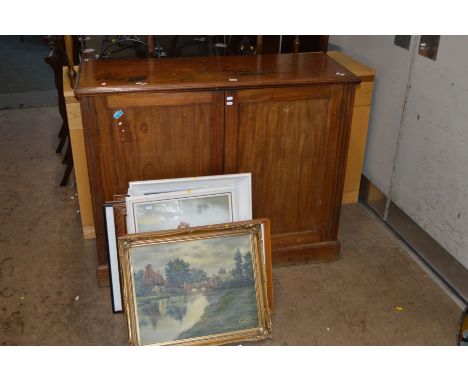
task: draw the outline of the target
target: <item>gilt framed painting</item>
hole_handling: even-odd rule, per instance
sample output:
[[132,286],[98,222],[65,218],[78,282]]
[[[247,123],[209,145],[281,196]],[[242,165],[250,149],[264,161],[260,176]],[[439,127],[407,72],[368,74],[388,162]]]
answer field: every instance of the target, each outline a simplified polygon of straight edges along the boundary
[[267,294],[267,278],[262,257],[262,224],[265,220],[250,220],[250,221],[142,234],[127,235],[119,239],[119,254],[123,284],[123,300],[128,325],[130,345],[216,345],[228,343],[266,339],[271,337],[271,322]]

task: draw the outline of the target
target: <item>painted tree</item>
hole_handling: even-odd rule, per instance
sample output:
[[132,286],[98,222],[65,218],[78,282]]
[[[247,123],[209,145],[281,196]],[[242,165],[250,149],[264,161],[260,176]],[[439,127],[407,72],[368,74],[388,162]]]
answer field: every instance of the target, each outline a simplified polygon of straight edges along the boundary
[[168,262],[165,268],[166,277],[170,286],[177,288],[182,288],[185,281],[187,281],[190,273],[190,264],[179,258],[177,258]]
[[234,269],[232,269],[231,273],[233,280],[235,286],[239,286],[239,284],[242,284],[243,280],[243,264],[242,255],[239,249],[237,249],[237,250],[234,257],[235,265]]
[[143,296],[148,294],[149,290],[144,284],[143,279],[144,275],[144,271],[140,268],[138,271],[134,273],[134,277],[136,293],[137,296]]
[[209,280],[208,279],[208,277],[205,271],[201,269],[197,268],[193,268],[191,269],[190,269],[188,278],[187,282],[192,283],[197,283],[201,282]]
[[243,267],[243,276],[244,282],[250,284],[253,280],[253,272],[252,255],[250,251],[244,255],[243,260],[242,269]]

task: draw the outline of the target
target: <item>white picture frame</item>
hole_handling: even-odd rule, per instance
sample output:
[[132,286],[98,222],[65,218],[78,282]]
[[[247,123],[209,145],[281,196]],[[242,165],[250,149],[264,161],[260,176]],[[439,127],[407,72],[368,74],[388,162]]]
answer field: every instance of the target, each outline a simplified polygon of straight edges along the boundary
[[[173,199],[192,198],[225,193],[230,193],[231,197],[232,216],[224,221],[215,220],[211,221],[209,219],[203,224],[197,224],[201,225],[223,223],[252,219],[251,178],[251,173],[245,173],[241,174],[234,174],[211,176],[157,180],[129,182],[128,195],[126,199],[127,217],[127,229],[128,233],[143,233],[136,226],[136,222],[135,205]],[[178,228],[176,225],[165,229],[173,229]]]
[[103,207],[105,219],[105,224],[108,254],[109,274],[110,282],[112,309],[114,313],[118,313],[123,311],[123,310],[120,275],[119,270],[119,265],[117,243],[117,237],[115,225],[114,206],[111,204],[104,204]]
[[217,187],[232,187],[237,189],[239,205],[251,211],[252,209],[251,188],[251,173],[241,173],[239,174],[216,175],[212,176],[194,177],[167,179],[160,180],[138,181],[129,182],[128,195],[129,197],[163,193],[202,189],[207,189]]
[[238,191],[235,187],[230,186],[226,187],[216,187],[172,192],[158,193],[140,196],[130,196],[126,198],[127,224],[127,233],[131,234],[182,228],[195,227],[205,225],[228,223],[241,220],[250,220],[252,215],[251,209],[239,203],[239,196]]

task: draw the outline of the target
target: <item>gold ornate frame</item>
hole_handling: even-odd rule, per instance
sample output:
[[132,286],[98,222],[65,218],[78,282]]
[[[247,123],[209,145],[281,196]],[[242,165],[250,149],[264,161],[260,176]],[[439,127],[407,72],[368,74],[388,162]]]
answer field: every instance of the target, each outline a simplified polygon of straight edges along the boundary
[[[265,222],[265,219],[207,226],[150,233],[126,235],[118,239],[121,278],[123,285],[123,302],[129,333],[129,344],[134,345],[140,345],[136,308],[136,302],[131,261],[131,249],[135,247],[187,241],[230,236],[249,233],[251,238],[253,271],[256,294],[259,326],[254,328],[193,338],[157,343],[153,345],[218,345],[235,342],[260,340],[271,338],[271,320],[268,306],[267,289],[267,278],[262,259],[262,226]],[[266,231],[264,235],[270,235]]]

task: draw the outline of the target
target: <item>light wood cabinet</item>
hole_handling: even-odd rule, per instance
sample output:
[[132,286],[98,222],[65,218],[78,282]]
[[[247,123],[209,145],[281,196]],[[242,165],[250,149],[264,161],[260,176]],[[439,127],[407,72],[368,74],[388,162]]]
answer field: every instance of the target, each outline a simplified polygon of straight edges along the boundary
[[98,278],[103,284],[107,279],[107,261],[102,210],[102,204],[117,194],[126,193],[129,181],[244,172],[252,172],[254,218],[268,217],[271,221],[273,258],[274,264],[294,264],[312,261],[331,261],[337,258],[339,251],[337,235],[355,88],[359,80],[350,72],[323,53],[305,53],[241,57],[204,57],[184,59],[85,62],[80,69],[80,78],[75,92],[81,103],[98,251]]
[[[80,215],[84,239],[91,239],[95,237],[94,223],[91,200],[88,172],[85,150],[85,146],[81,113],[79,101],[75,97],[73,87],[69,76],[67,67],[63,67],[63,86],[67,117],[69,128],[69,138],[71,142],[72,153],[74,162],[74,172],[78,197]],[[78,70],[77,65],[74,70]]]
[[375,70],[337,51],[329,51],[327,54],[335,60],[344,66],[360,79],[361,83],[357,86],[354,103],[350,137],[342,202],[343,204],[354,203],[358,201],[362,169],[365,153],[367,133],[371,108]]

